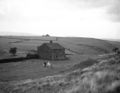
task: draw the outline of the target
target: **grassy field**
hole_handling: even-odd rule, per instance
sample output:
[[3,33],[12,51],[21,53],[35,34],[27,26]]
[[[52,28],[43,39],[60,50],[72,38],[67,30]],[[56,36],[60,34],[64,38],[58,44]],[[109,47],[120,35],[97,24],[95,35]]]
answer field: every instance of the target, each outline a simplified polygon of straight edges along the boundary
[[[70,70],[66,73],[62,73],[57,75],[49,76],[43,77],[45,78],[29,79],[17,81],[5,82],[0,82],[0,93],[120,93],[120,59],[116,58],[120,55],[116,55],[113,53],[110,54],[107,54],[99,56],[95,59],[89,59],[81,63],[72,66],[71,71]],[[91,63],[96,63],[92,65],[91,64]],[[90,67],[85,67],[88,65]]]
[[[58,43],[65,47],[66,49],[66,52],[68,54],[72,54],[67,56],[69,58],[68,60],[60,61],[49,61],[52,63],[53,67],[51,68],[44,68],[43,65],[44,60],[40,59],[33,59],[24,61],[8,63],[1,63],[0,66],[0,81],[10,81],[19,80],[30,79],[39,78],[52,75],[58,74],[63,71],[65,71],[74,65],[84,61],[91,58],[95,58],[98,55],[107,53],[111,52],[112,48],[116,47],[116,46],[120,48],[120,44],[112,41],[111,42],[109,41],[97,39],[89,38],[83,38],[65,37],[59,37],[57,38],[58,40],[56,41],[56,37],[26,37],[18,36],[20,37],[11,36],[8,36],[4,37],[0,37],[0,59],[6,58],[10,58],[11,57],[9,53],[8,52],[10,47],[17,47],[18,49],[17,57],[25,56],[26,56],[26,53],[31,52],[29,51],[36,50],[38,45],[39,47],[42,43],[49,42],[49,40],[53,40],[53,41]],[[83,62],[81,65],[81,67],[85,65]],[[94,63],[92,63],[88,65],[91,65]],[[88,64],[87,63],[85,67],[86,67]],[[69,50],[67,50],[67,49],[71,49]]]

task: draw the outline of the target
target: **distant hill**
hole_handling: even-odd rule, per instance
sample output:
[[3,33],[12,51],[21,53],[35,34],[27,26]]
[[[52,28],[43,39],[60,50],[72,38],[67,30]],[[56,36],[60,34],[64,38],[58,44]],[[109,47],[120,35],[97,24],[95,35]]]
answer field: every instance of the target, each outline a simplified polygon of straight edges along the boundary
[[19,50],[24,51],[31,50],[35,50],[37,47],[38,46],[45,42],[50,42],[48,41],[53,40],[55,42],[59,43],[67,49],[69,49],[72,51],[70,52],[75,52],[79,54],[89,54],[87,55],[94,54],[92,55],[107,53],[111,52],[111,50],[115,47],[119,47],[120,49],[120,42],[112,41],[103,40],[91,38],[84,38],[68,37],[57,37],[57,41],[56,42],[56,37],[47,37],[35,36],[37,37],[33,36],[26,36],[28,37],[24,36],[3,36],[1,37],[0,38],[0,50],[1,52],[4,48],[4,50],[8,50],[10,47],[14,46],[18,47]]
[[27,33],[16,32],[10,31],[0,31],[0,36],[29,36],[30,35],[31,36],[33,34]]
[[[116,47],[116,45],[114,42],[110,42],[106,40],[103,40],[91,38],[61,38],[59,39],[63,45],[64,46],[70,48],[71,48],[71,49],[84,54],[96,54],[107,53],[111,52],[112,48]],[[117,47],[120,47],[119,44]]]

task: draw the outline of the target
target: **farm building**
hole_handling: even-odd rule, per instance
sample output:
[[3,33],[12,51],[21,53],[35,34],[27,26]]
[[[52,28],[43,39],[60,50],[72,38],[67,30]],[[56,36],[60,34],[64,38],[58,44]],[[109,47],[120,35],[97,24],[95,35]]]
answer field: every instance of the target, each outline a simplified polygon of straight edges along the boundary
[[61,45],[57,43],[53,43],[51,40],[49,43],[43,43],[40,47],[39,45],[37,52],[38,50],[38,54],[39,58],[43,59],[54,60],[62,60],[66,58],[65,53],[65,48],[61,46]]

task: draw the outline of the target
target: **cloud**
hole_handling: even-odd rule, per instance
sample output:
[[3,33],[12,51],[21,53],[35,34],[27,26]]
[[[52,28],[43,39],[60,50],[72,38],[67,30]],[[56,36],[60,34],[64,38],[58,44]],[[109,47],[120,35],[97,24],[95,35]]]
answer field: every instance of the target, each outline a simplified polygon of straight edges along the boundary
[[3,19],[5,14],[6,14],[6,9],[5,9],[3,1],[0,0],[0,19]]
[[106,8],[106,13],[107,13],[109,18],[113,21],[120,21],[120,0],[70,0],[71,2],[75,2],[81,6],[85,8],[91,8],[89,7],[93,8],[97,8],[104,7]]
[[72,36],[78,36],[99,37],[106,37],[116,38],[116,32],[120,26],[115,24],[120,24],[118,23],[107,20],[106,18],[109,14],[111,20],[118,20],[119,18],[119,11],[115,11],[117,7],[118,10],[119,6],[117,5],[119,5],[117,0],[33,0],[4,0],[0,1],[1,4],[2,2],[2,8],[0,8],[1,13],[0,14],[0,30],[3,31],[25,32],[29,32],[36,35],[39,35],[48,33],[52,35],[65,36],[65,35]]
[[[116,21],[120,21],[120,0],[54,0],[48,1],[49,0],[44,1],[38,0],[34,0],[34,2],[31,0],[0,0],[0,17],[1,21],[5,16],[11,16],[11,17],[13,16],[12,20],[13,19],[15,18],[15,20],[18,19],[19,16],[21,16],[21,14],[25,16],[25,15],[27,16],[29,15],[26,15],[31,13],[31,15],[31,16],[35,14],[35,15],[39,15],[39,13],[40,11],[44,12],[40,14],[44,14],[45,11],[41,11],[44,10],[42,9],[47,6],[48,8],[49,5],[51,9],[51,5],[56,2],[59,1],[60,5],[61,5],[61,1],[64,2],[68,1],[72,3],[73,4],[75,4],[81,8],[98,8],[105,7],[102,9],[105,9],[106,13],[109,16],[107,17],[111,19],[109,20]],[[47,4],[42,4],[45,3]],[[46,6],[42,6],[45,5],[46,5]],[[34,12],[32,13],[30,12]],[[10,18],[9,19],[10,21]]]
[[115,0],[113,4],[109,9],[108,13],[110,14],[113,19],[113,20],[118,21],[120,21],[120,0]]
[[22,4],[22,0],[21,1],[19,0],[0,0],[0,21],[14,21],[19,20],[20,16],[21,18],[20,12],[21,14],[21,9],[23,2]]

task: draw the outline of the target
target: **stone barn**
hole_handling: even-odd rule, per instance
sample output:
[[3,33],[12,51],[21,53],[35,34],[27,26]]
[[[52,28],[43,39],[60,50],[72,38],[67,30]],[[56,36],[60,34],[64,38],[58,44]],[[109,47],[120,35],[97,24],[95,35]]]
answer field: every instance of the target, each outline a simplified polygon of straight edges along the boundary
[[53,43],[51,40],[49,43],[44,43],[40,46],[39,46],[37,51],[38,53],[39,58],[43,59],[52,60],[64,60],[66,58],[65,53],[65,48],[61,46],[61,45],[57,43]]

